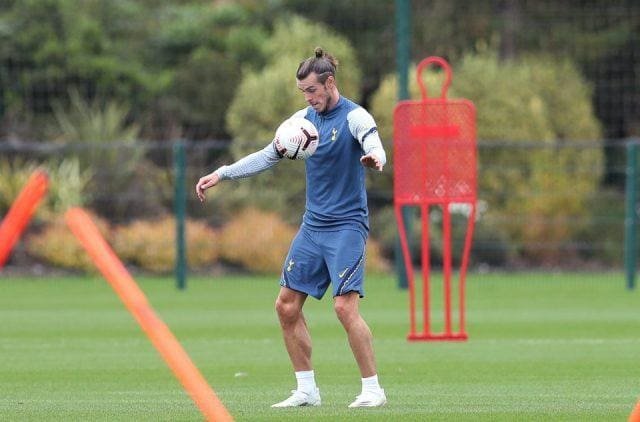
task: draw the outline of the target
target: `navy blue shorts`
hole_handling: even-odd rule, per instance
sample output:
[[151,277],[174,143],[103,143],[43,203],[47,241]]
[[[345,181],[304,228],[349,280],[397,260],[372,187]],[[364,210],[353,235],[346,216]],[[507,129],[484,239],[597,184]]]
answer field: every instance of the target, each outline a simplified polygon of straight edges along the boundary
[[360,231],[350,229],[335,231],[314,231],[307,228],[303,225],[293,240],[283,268],[280,285],[309,295],[319,299],[323,297],[330,283],[333,285],[333,297],[343,295],[349,292],[358,292],[361,298],[365,295],[363,287],[366,238]]

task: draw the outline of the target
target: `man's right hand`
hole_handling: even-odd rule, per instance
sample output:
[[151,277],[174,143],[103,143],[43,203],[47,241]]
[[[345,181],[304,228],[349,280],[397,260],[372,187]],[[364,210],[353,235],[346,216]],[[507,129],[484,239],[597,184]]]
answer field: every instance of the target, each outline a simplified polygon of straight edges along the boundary
[[196,186],[196,194],[201,202],[204,202],[206,198],[205,193],[207,189],[216,185],[220,180],[219,176],[214,172],[200,178]]

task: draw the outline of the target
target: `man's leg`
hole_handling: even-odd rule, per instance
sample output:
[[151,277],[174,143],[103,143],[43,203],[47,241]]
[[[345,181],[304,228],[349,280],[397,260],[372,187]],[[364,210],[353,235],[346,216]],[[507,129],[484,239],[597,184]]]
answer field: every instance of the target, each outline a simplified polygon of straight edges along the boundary
[[276,309],[282,330],[285,345],[294,369],[294,371],[307,371],[312,370],[311,358],[312,346],[310,336],[302,310],[307,295],[285,287],[281,287],[276,303]]
[[281,325],[285,345],[294,369],[297,381],[297,388],[288,399],[271,406],[275,407],[319,406],[321,402],[319,391],[316,386],[311,360],[312,345],[310,336],[302,310],[307,295],[282,286],[276,302],[276,309]]
[[346,331],[349,343],[361,373],[362,378],[366,378],[377,374],[372,341],[372,336],[371,331],[359,312],[359,294],[356,292],[350,292],[345,295],[334,297],[334,307],[338,318]]
[[361,373],[362,379],[362,392],[349,407],[374,407],[386,404],[386,397],[383,390],[379,385],[378,380],[371,331],[359,312],[359,292],[350,292],[334,298],[334,306],[336,313],[346,332],[348,337],[349,343]]

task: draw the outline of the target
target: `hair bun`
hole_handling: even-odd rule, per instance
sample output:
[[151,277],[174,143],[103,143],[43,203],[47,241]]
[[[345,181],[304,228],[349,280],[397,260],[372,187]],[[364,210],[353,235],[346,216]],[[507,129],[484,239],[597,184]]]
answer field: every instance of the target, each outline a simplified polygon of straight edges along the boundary
[[317,58],[322,58],[324,56],[324,52],[322,48],[320,47],[316,47],[314,51],[316,59]]

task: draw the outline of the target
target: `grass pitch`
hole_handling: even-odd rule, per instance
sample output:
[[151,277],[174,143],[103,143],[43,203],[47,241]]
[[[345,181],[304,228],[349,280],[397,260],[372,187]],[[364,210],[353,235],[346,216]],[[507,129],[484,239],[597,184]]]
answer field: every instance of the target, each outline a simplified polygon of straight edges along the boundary
[[[314,343],[315,370],[324,403],[320,408],[272,409],[268,406],[285,398],[296,384],[282,342],[273,303],[278,287],[276,277],[190,278],[187,291],[177,291],[171,278],[137,278],[155,310],[169,326],[236,420],[404,420],[409,421],[626,420],[640,394],[640,292],[625,291],[622,275],[469,274],[467,291],[468,341],[456,343],[439,342],[410,343],[405,340],[408,329],[407,292],[398,288],[392,277],[369,277],[361,310],[374,334],[380,377],[390,403],[381,409],[347,409],[360,388],[359,375],[343,331],[333,313],[330,298],[308,300],[306,314]],[[0,420],[201,421],[200,413],[153,347],[103,279],[97,276],[85,278],[0,278]]]

